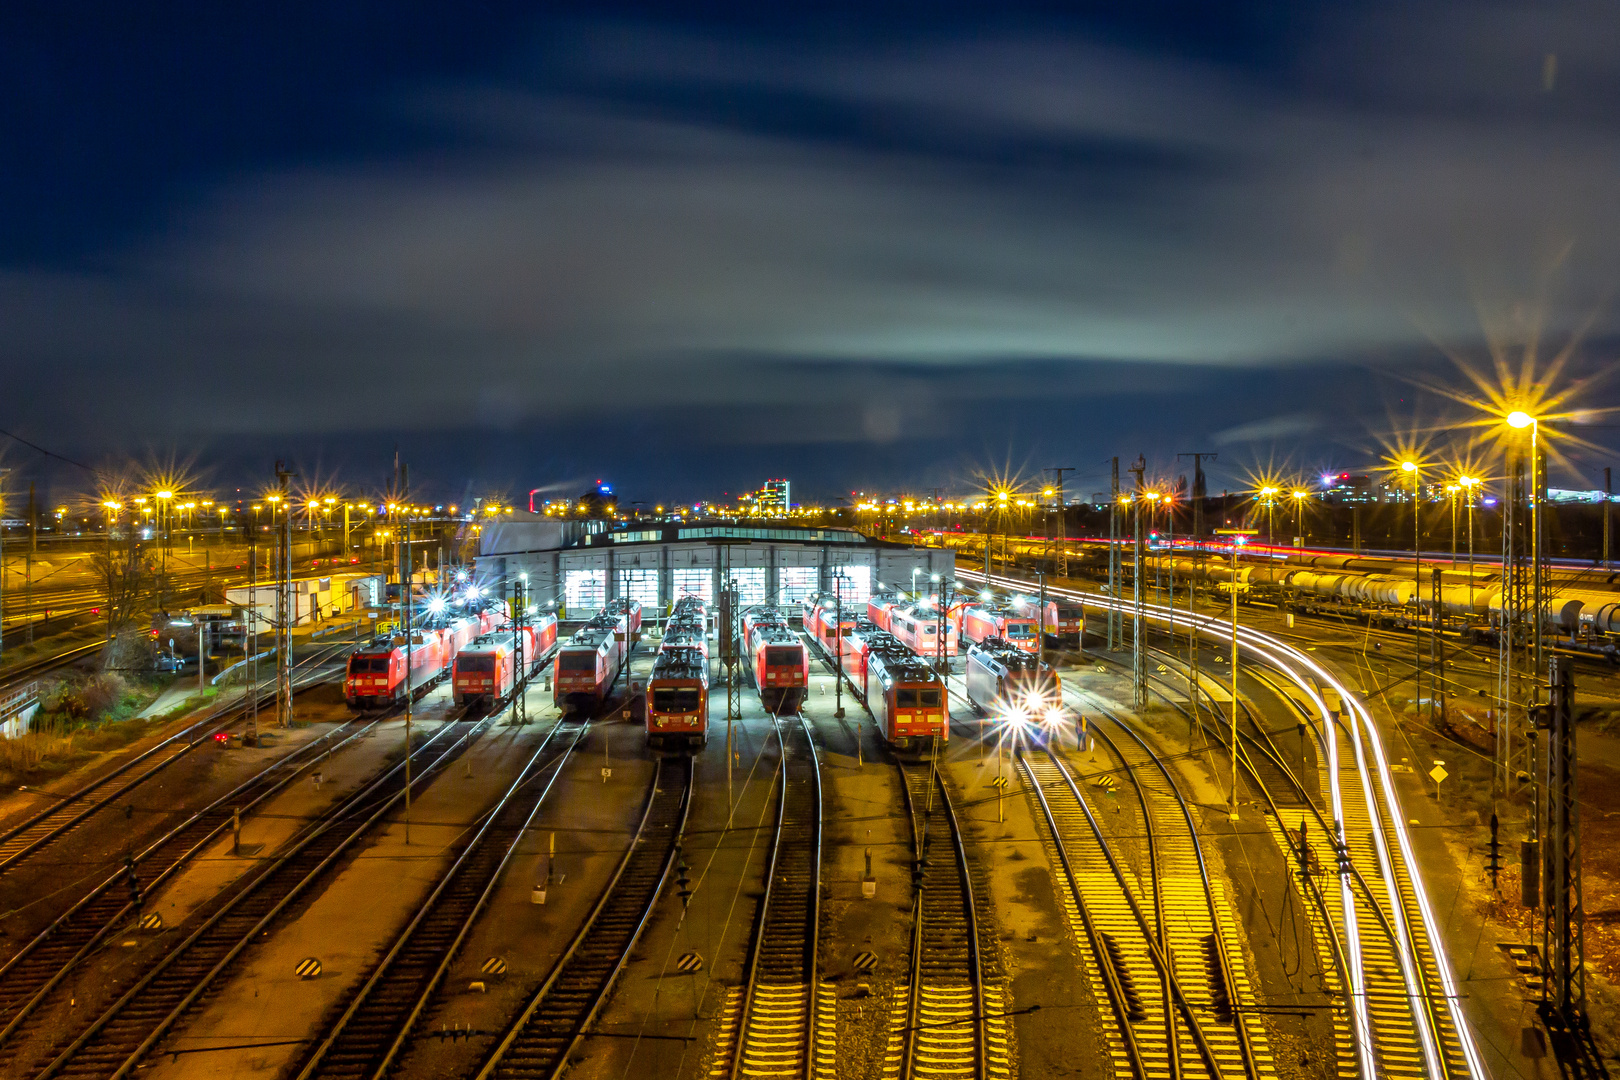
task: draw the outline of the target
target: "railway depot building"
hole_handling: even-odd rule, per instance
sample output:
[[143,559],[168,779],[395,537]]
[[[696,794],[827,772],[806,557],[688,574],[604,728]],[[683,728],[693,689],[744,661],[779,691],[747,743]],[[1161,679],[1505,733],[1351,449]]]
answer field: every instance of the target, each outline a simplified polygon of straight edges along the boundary
[[479,579],[505,594],[524,574],[531,602],[545,610],[552,605],[567,619],[587,618],[614,598],[638,599],[648,613],[664,612],[682,595],[695,595],[713,605],[726,578],[736,582],[742,607],[767,602],[793,607],[813,592],[840,590],[845,602],[863,605],[871,592],[883,587],[906,590],[925,588],[934,573],[947,581],[954,572],[954,552],[943,548],[914,546],[874,539],[849,529],[745,524],[634,524],[606,529],[603,522],[565,522],[540,518],[483,525],[475,568]]

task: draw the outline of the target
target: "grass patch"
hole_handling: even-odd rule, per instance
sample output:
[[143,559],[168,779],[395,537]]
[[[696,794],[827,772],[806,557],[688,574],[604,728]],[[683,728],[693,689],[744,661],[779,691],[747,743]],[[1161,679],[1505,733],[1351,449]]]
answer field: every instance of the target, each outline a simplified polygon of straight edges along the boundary
[[64,775],[96,754],[118,749],[213,701],[219,696],[216,687],[192,694],[157,715],[139,716],[168,686],[171,680],[160,677],[129,677],[106,673],[63,680],[42,693],[42,706],[29,732],[12,739],[0,739],[0,784],[34,784]]

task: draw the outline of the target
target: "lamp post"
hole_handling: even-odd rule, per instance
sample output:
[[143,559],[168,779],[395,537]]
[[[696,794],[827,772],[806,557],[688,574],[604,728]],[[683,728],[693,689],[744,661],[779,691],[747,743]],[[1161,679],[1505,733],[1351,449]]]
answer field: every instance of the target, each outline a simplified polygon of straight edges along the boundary
[[1540,672],[1543,659],[1542,625],[1543,589],[1541,562],[1543,548],[1541,503],[1543,479],[1539,448],[1539,420],[1523,411],[1515,410],[1504,419],[1507,424],[1517,430],[1530,429],[1531,490],[1530,494],[1531,512],[1531,551],[1533,628],[1533,670]]
[[1268,544],[1274,543],[1274,499],[1279,491],[1278,487],[1267,485],[1259,489],[1267,515],[1267,528],[1266,533]]
[[1303,526],[1303,511],[1310,492],[1302,489],[1296,489],[1291,492],[1296,504],[1296,526],[1295,547],[1302,547],[1304,535]]
[[1228,808],[1229,821],[1235,822],[1239,820],[1237,800],[1238,765],[1239,748],[1238,743],[1238,714],[1239,708],[1238,687],[1239,665],[1239,645],[1237,611],[1238,581],[1238,558],[1240,547],[1246,539],[1257,535],[1256,530],[1216,529],[1216,534],[1232,537],[1230,590],[1231,594],[1231,706],[1230,710],[1232,771]]
[[1476,496],[1473,489],[1482,481],[1474,477],[1465,475],[1459,477],[1459,484],[1465,494],[1467,500],[1466,517],[1469,581],[1469,608],[1472,613],[1474,579],[1474,524],[1473,519]]
[[[1412,478],[1414,506],[1414,599],[1415,607],[1414,628],[1415,672],[1423,673],[1424,669],[1422,658],[1422,633],[1421,618],[1423,613],[1421,557],[1421,467],[1415,460],[1407,459],[1400,463],[1401,470]],[[1418,693],[1422,693],[1422,682],[1420,676],[1415,682]]]

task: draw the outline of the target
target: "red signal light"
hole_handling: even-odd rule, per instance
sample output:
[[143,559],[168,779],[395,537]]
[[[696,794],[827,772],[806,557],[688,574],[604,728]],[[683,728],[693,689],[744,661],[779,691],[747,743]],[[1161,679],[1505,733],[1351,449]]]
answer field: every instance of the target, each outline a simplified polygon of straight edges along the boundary
[[214,734],[214,739],[217,743],[224,744],[228,743],[230,737],[228,733],[221,731]]

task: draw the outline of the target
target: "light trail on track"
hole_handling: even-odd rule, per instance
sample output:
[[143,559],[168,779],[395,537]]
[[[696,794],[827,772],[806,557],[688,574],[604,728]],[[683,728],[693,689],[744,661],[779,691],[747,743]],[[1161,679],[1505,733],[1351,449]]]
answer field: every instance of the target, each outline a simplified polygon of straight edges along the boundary
[[[1365,705],[1341,680],[1309,654],[1269,634],[1238,624],[1237,635],[1242,646],[1287,676],[1309,700],[1321,725],[1316,734],[1327,759],[1336,844],[1343,850],[1346,842],[1336,729],[1343,730],[1352,747],[1392,917],[1399,932],[1392,943],[1400,957],[1403,983],[1421,1037],[1426,1074],[1438,1080],[1454,1075],[1443,1063],[1433,1015],[1419,1003],[1433,1004],[1414,953],[1413,931],[1397,889],[1397,871],[1385,832],[1386,827],[1395,839],[1453,1030],[1469,1077],[1483,1078],[1488,1076],[1461,1006],[1454,975],[1442,945],[1443,940],[1420,873],[1379,734]],[[1376,1063],[1353,892],[1349,874],[1341,867],[1338,875],[1346,955],[1355,959],[1349,976],[1357,1054],[1364,1080],[1382,1075]],[[1231,641],[1232,623],[1214,617],[1143,603],[1143,617],[1170,627],[1191,627],[1225,645]],[[1047,584],[1047,595],[1127,612],[1136,608],[1130,601]],[[957,576],[1028,594],[1034,582],[958,568]],[[1339,724],[1319,688],[1330,688],[1344,705],[1348,725]],[[1368,748],[1388,815],[1381,815],[1368,760]]]

